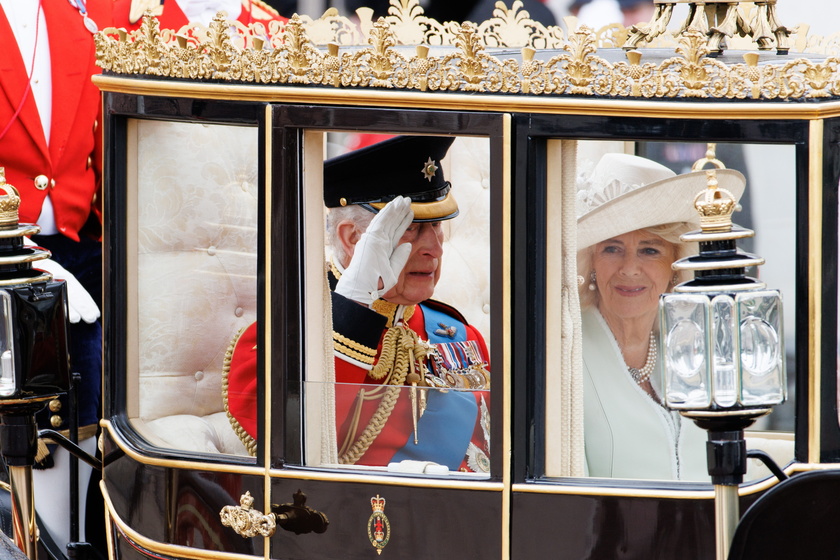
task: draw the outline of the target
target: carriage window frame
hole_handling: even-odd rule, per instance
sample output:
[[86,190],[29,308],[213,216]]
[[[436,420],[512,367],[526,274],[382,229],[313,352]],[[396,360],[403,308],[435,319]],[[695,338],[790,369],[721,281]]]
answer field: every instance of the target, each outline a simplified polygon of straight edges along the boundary
[[[822,147],[809,145],[810,122],[803,120],[737,119],[731,118],[707,119],[619,116],[605,115],[529,115],[527,125],[517,126],[515,159],[529,161],[529,166],[516,168],[515,184],[526,188],[517,190],[516,204],[545,208],[550,174],[547,153],[550,142],[562,140],[638,141],[731,142],[745,144],[782,144],[794,146],[796,202],[796,253],[793,258],[798,270],[806,270],[808,265],[809,162],[824,150],[836,150],[836,127],[827,128]],[[527,452],[514,459],[514,481],[541,481],[577,486],[622,487],[666,487],[678,489],[697,488],[696,483],[626,479],[567,478],[546,475],[546,441],[550,435],[547,425],[545,392],[547,377],[554,368],[545,359],[546,353],[538,352],[530,359],[514,353],[514,371],[533,371],[532,388],[527,391],[517,391],[514,396],[515,408],[526,410],[526,415],[514,417],[514,438],[525,440]],[[527,328],[528,322],[536,319],[534,348],[546,348],[551,311],[546,309],[547,292],[560,287],[549,283],[546,274],[545,255],[532,251],[522,262],[534,280],[534,292],[523,309],[515,311],[513,327],[517,332]],[[795,380],[798,393],[795,403],[797,422],[794,430],[795,462],[807,457],[810,439],[808,421],[808,376],[810,356],[800,340],[797,344]],[[797,274],[795,292],[799,304],[795,312],[796,338],[807,336],[808,308],[808,278]],[[527,252],[527,246],[546,247],[546,216],[540,214],[529,226],[529,242],[519,247]],[[826,189],[831,179],[825,178],[821,196],[829,203],[823,210],[824,226],[836,225],[836,196]],[[822,300],[824,336],[837,330],[828,317],[836,317],[836,299],[829,295]],[[826,238],[823,248],[829,254],[836,249],[837,237],[833,235]],[[825,290],[837,285],[836,274],[824,279]],[[825,442],[836,440],[837,432],[836,428],[829,435],[823,430],[822,437]],[[823,353],[821,363],[824,369],[829,360]],[[824,396],[837,386],[822,389]],[[824,172],[829,173],[830,165],[824,164]]]
[[[136,128],[139,123],[148,122],[245,128],[252,129],[261,146],[263,124],[256,104],[225,100],[202,100],[104,92],[103,134],[108,144],[103,172],[103,183],[110,186],[104,197],[103,250],[104,263],[103,290],[104,371],[124,373],[109,379],[105,385],[107,409],[103,411],[105,418],[110,418],[110,426],[123,437],[126,443],[149,457],[170,458],[175,457],[189,461],[252,466],[258,462],[254,457],[230,453],[189,450],[163,443],[149,431],[142,420],[138,425],[140,392],[139,387],[139,334],[137,320],[137,308],[140,304],[137,288],[137,185],[134,179],[140,171],[137,164]],[[262,196],[263,174],[263,152],[259,147],[256,156],[256,193],[258,200]],[[254,289],[257,313],[262,306],[260,289],[256,284]],[[262,263],[257,255],[257,279],[261,276]]]
[[[323,328],[320,309],[313,312],[313,303],[322,300],[324,263],[323,236],[323,136],[329,132],[344,133],[362,132],[389,134],[410,134],[488,137],[490,153],[490,294],[490,360],[493,373],[491,410],[491,447],[503,450],[503,397],[506,386],[507,354],[505,348],[508,333],[503,318],[510,287],[503,273],[502,259],[508,258],[503,239],[507,236],[504,216],[510,206],[504,202],[510,191],[504,170],[509,133],[505,130],[508,117],[502,113],[476,113],[433,110],[401,110],[331,106],[293,106],[276,104],[268,107],[267,150],[271,164],[267,171],[269,196],[266,201],[265,226],[267,245],[266,301],[270,301],[285,289],[285,310],[269,304],[265,311],[267,319],[265,338],[270,351],[264,358],[267,371],[282,372],[286,375],[268,375],[269,397],[275,405],[266,414],[266,425],[270,427],[270,467],[321,470],[327,467],[307,463],[306,448],[313,446],[319,437],[307,431],[307,408],[304,386],[309,368],[323,367]],[[502,479],[502,453],[491,453],[491,476],[480,481]],[[284,287],[280,277],[290,268],[306,272]],[[297,237],[297,230],[319,241],[317,250],[306,248],[310,238]],[[303,326],[301,331],[295,332],[295,324]],[[315,290],[315,297],[306,297]]]

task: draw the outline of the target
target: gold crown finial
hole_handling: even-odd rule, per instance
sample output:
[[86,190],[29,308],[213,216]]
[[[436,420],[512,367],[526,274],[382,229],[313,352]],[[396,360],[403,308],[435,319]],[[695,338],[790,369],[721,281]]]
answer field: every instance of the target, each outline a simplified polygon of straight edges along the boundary
[[706,170],[707,182],[707,188],[697,194],[693,201],[700,218],[701,231],[706,232],[721,232],[730,231],[732,226],[732,215],[738,206],[736,197],[728,190],[719,188],[715,169]]
[[0,196],[0,229],[11,229],[18,226],[18,214],[20,203],[20,199],[19,194],[16,188],[6,182],[5,173],[5,168],[0,167],[0,188],[5,192],[5,196]]

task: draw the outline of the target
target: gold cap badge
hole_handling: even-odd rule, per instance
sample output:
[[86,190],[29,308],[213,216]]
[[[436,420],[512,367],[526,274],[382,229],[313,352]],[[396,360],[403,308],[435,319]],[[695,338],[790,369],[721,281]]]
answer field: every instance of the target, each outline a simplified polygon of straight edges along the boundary
[[438,169],[439,169],[434,160],[430,157],[429,157],[423,167],[422,172],[425,178],[430,182],[435,175]]

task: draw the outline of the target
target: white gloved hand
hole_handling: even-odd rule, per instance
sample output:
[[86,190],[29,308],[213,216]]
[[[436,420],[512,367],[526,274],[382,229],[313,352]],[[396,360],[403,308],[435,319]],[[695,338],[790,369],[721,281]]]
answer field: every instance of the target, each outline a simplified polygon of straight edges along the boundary
[[68,309],[70,323],[78,323],[81,319],[90,324],[94,323],[100,316],[100,311],[93,298],[72,273],[51,258],[32,262],[32,267],[50,273],[57,280],[64,280],[67,286]]
[[369,306],[394,286],[409,257],[411,250],[411,243],[399,244],[401,238],[413,220],[410,198],[400,196],[389,202],[374,218],[355,246],[351,262],[338,281],[335,292],[356,302]]

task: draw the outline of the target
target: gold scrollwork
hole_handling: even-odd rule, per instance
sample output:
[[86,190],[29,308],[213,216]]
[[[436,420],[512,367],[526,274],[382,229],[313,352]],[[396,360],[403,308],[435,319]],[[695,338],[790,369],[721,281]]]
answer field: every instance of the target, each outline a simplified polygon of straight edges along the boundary
[[425,16],[417,0],[392,0],[388,15],[373,22],[370,11],[361,10],[359,27],[330,10],[317,20],[295,14],[288,22],[249,26],[227,21],[220,12],[208,27],[193,23],[179,30],[161,30],[156,19],[147,13],[140,28],[130,33],[110,27],[96,34],[97,62],[108,73],[128,75],[143,74],[152,76],[251,83],[401,89],[429,92],[522,93],[531,95],[606,96],[617,98],[707,98],[793,100],[840,96],[840,44],[835,36],[816,44],[798,37],[797,43],[822,56],[816,61],[803,57],[763,57],[755,51],[746,52],[743,63],[725,63],[712,57],[705,33],[690,29],[679,35],[674,51],[663,57],[663,49],[639,49],[625,52],[626,61],[598,50],[615,44],[626,30],[615,28],[592,30],[567,18],[568,36],[558,27],[544,27],[533,21],[518,0],[509,9],[498,1],[492,19],[479,24],[448,22],[441,24]]
[[236,533],[245,538],[259,536],[266,537],[270,537],[274,534],[276,527],[275,513],[263,514],[253,509],[252,510],[253,498],[248,491],[240,497],[240,506],[224,506],[220,512],[221,522],[225,526],[231,527]]

